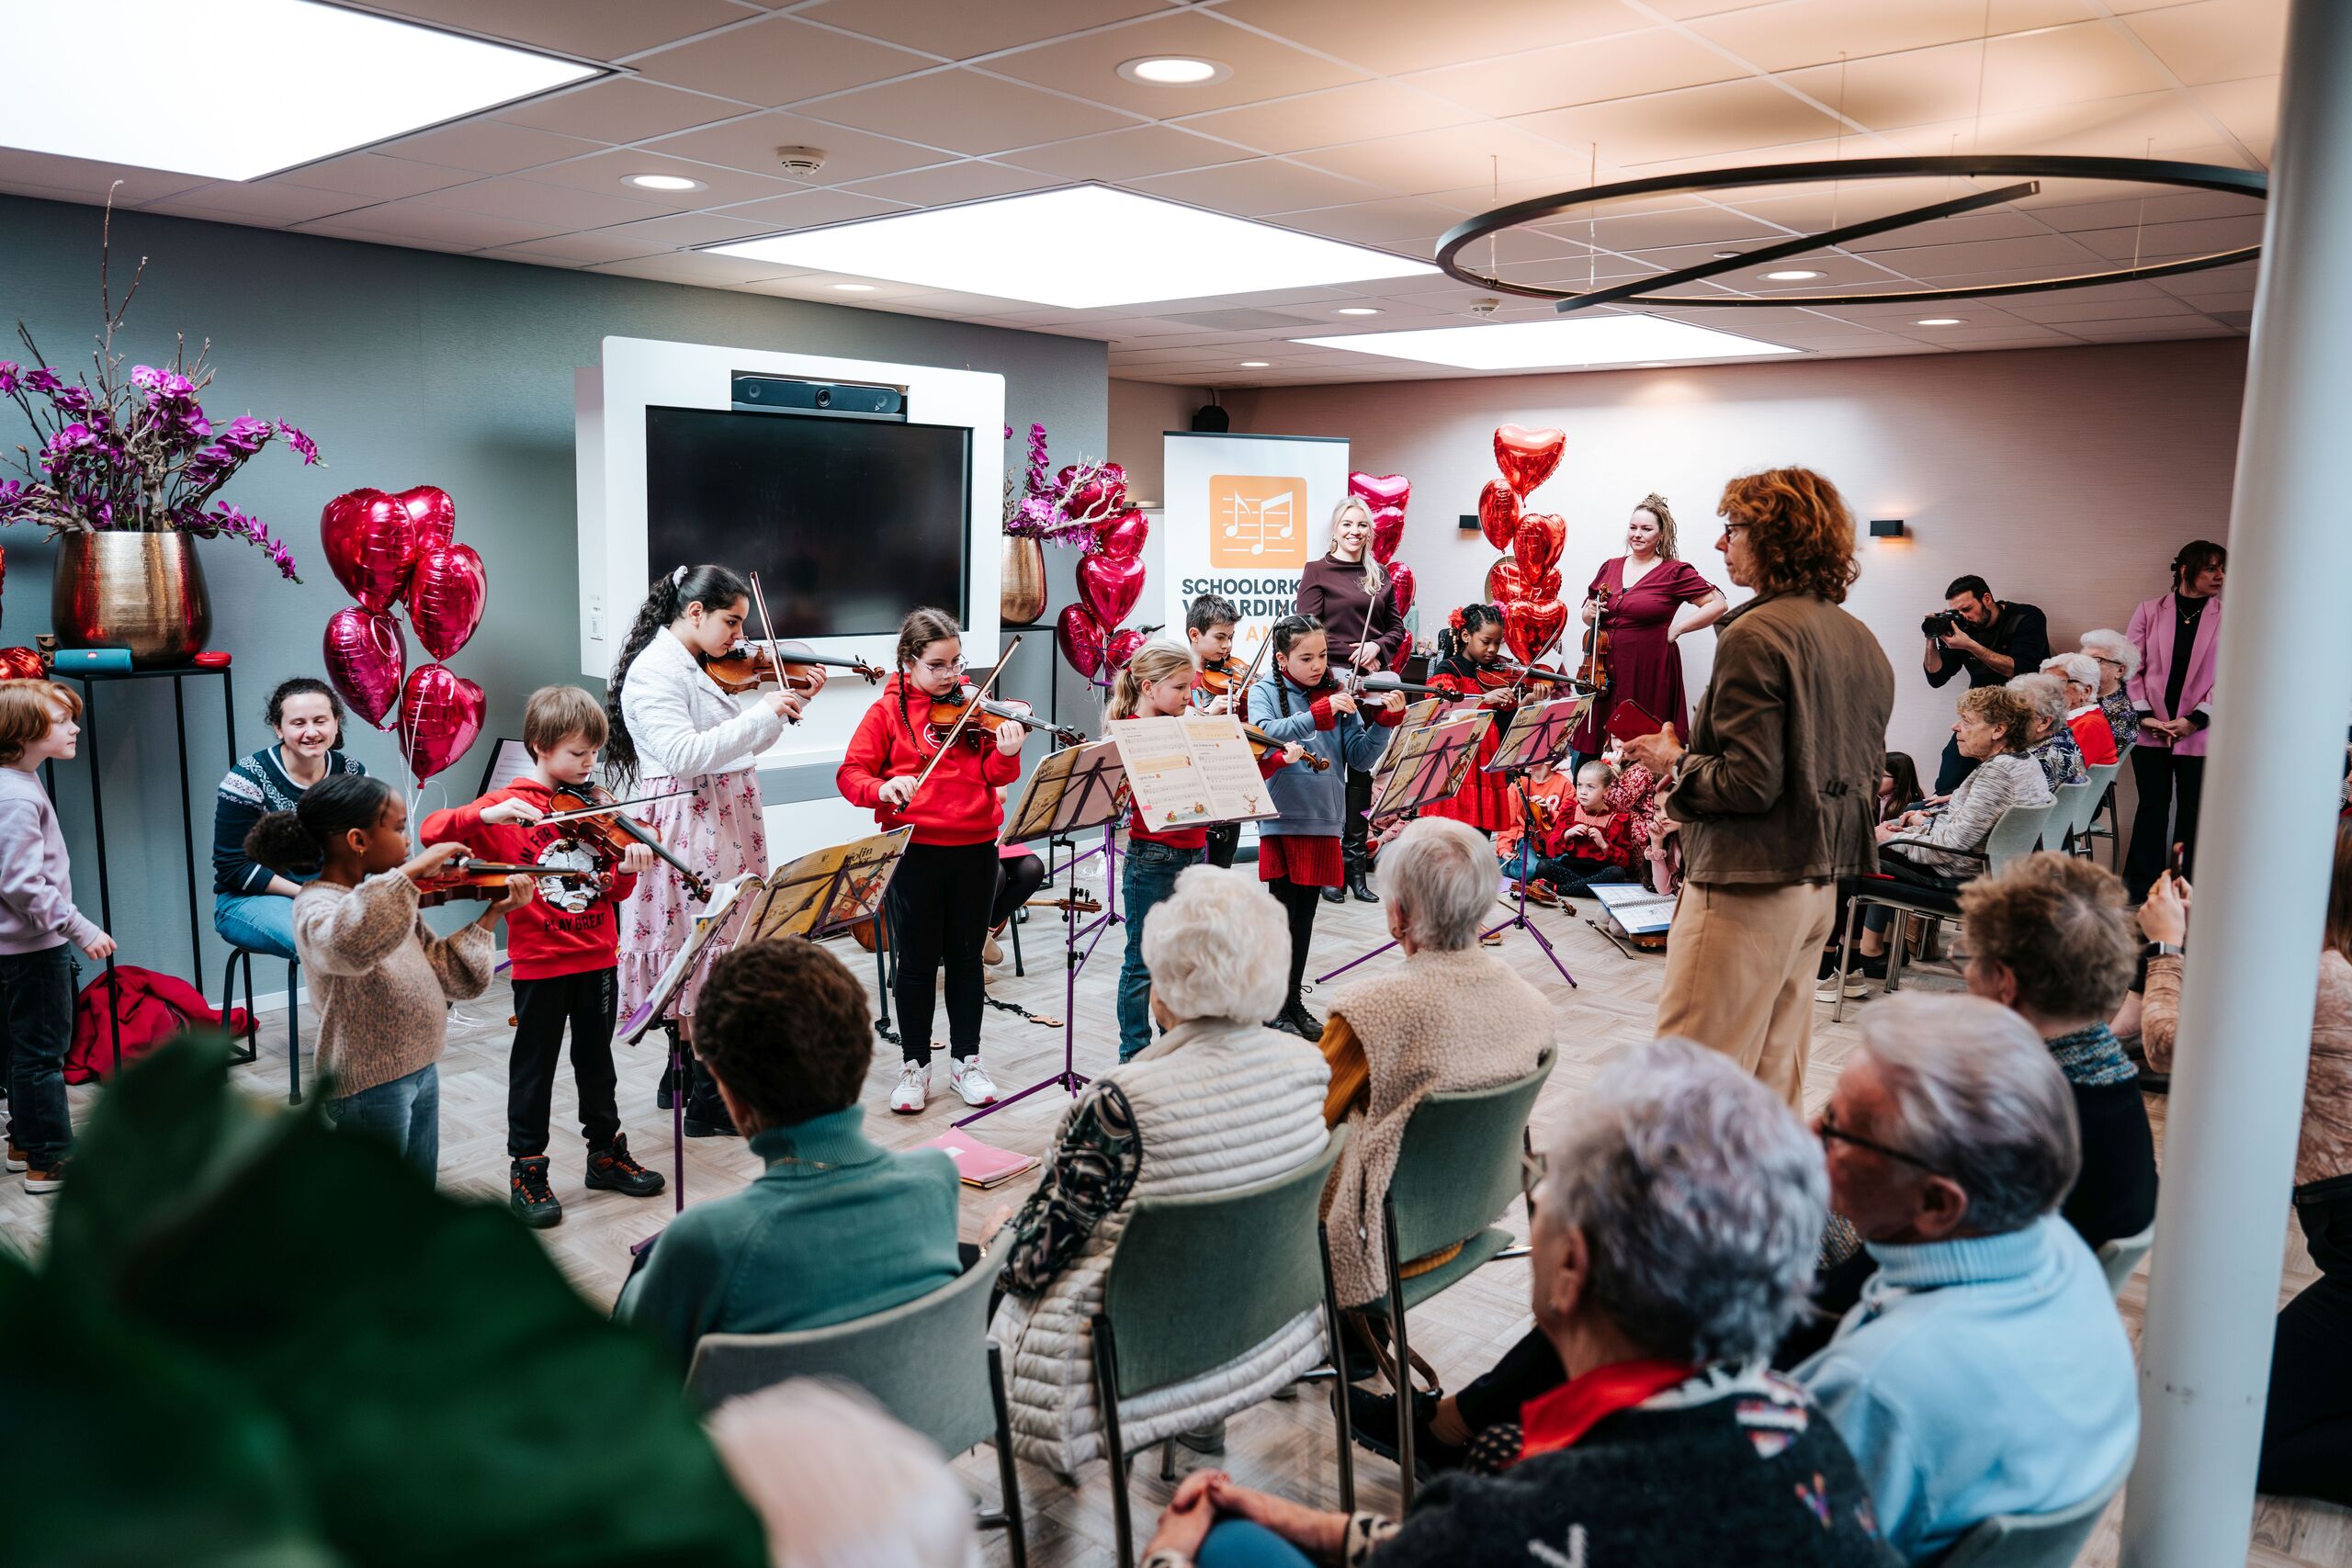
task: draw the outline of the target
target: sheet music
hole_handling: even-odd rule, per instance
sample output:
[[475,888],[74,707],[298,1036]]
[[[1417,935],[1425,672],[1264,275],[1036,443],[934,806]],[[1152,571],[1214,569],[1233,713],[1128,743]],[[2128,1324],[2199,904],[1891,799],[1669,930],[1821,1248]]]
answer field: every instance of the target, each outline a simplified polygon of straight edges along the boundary
[[1141,821],[1157,832],[1170,828],[1271,818],[1278,815],[1254,754],[1237,720],[1229,716],[1190,716],[1180,717],[1131,718],[1106,725],[1107,738],[1116,743]]

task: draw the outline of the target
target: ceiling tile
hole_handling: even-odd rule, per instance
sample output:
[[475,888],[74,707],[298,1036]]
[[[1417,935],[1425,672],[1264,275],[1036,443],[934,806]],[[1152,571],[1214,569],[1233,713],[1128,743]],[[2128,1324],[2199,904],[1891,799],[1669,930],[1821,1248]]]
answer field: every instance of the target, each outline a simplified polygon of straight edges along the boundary
[[845,191],[826,189],[807,191],[725,208],[717,216],[759,224],[765,232],[783,231],[907,210],[902,207],[873,197]]
[[1395,198],[1333,208],[1273,215],[1266,220],[1283,227],[1360,243],[1391,247],[1427,259],[1432,249],[1426,243],[1408,245],[1403,242],[1429,241],[1461,220],[1465,214],[1417,198]]
[[1520,117],[1508,122],[1568,147],[1597,145],[1603,163],[1622,164],[1700,156],[1827,136],[1838,129],[1834,121],[1772,84],[1750,79]]
[[1227,16],[1377,73],[1394,74],[1645,28],[1655,23],[1637,7],[1613,0],[1490,0],[1476,6],[1431,5],[1423,0],[1232,0],[1221,8]]
[[323,161],[273,177],[271,182],[365,196],[380,200],[417,195],[475,180],[481,176],[473,172],[371,152],[358,152]]
[[2276,133],[2279,84],[2276,76],[2200,85],[2193,89],[2193,96],[2255,156],[2267,164],[2272,156]]
[[1165,9],[1168,0],[1023,0],[1019,4],[941,4],[939,0],[826,0],[796,15],[906,47],[958,60],[1018,47]]
[[[1225,24],[1214,11],[1167,11],[1136,23],[1046,43],[988,60],[989,70],[1153,118],[1169,118],[1336,85],[1363,77],[1363,73],[1245,28]],[[1117,65],[1136,57],[1167,54],[1203,57],[1231,66],[1233,74],[1226,81],[1168,87],[1130,82],[1116,74]]]
[[2280,69],[2284,52],[2286,11],[2276,0],[2202,0],[2132,15],[2123,21],[2184,83],[2203,84],[2276,74]]
[[2136,258],[2165,260],[2222,252],[2261,243],[2263,223],[2259,215],[2240,218],[2171,223],[2154,223],[2125,228],[2086,231],[2070,236],[2111,261],[2129,263]]
[[668,252],[675,247],[643,237],[627,237],[623,229],[610,229],[590,232],[563,235],[492,249],[481,254],[505,259],[572,266],[626,259]]
[[1789,0],[1783,4],[1755,6],[1690,21],[1690,30],[1728,49],[1764,70],[1777,72],[1807,65],[1836,62],[1842,53],[1850,60],[1967,40],[1972,48],[1984,36],[2085,21],[2094,13],[2082,0]]
[[802,179],[829,186],[873,178],[941,162],[937,152],[793,115],[769,112],[684,132],[650,143],[650,150],[761,174],[777,174],[776,148],[788,145],[819,147],[827,154],[822,169]]
[[283,227],[370,204],[374,198],[271,181],[259,183],[219,182],[143,204],[141,209],[203,220]]
[[2053,153],[2140,158],[2153,154],[2191,161],[2227,162],[2200,151],[2211,146],[2212,124],[2192,101],[2176,90],[2086,101],[2054,101],[2041,107],[1908,127],[1886,133],[1900,150],[1929,153]]
[[1151,177],[1128,182],[1133,190],[1246,217],[1262,216],[1268,213],[1329,206],[1377,197],[1384,193],[1370,185],[1275,159],[1258,159],[1202,171]]
[[541,131],[492,119],[475,119],[387,142],[374,149],[389,155],[484,174],[505,174],[601,150],[602,143]]
[[454,29],[525,43],[584,58],[607,62],[738,20],[746,13],[725,0],[664,0],[659,5],[647,5],[641,0],[390,0],[371,8],[446,26]]
[[548,232],[565,232],[616,224],[649,217],[665,210],[662,205],[631,201],[616,191],[608,193],[510,177],[485,180],[432,194],[425,198],[435,207],[502,217],[535,223]]
[[422,198],[407,198],[295,227],[303,231],[396,243],[411,238],[442,246],[474,248],[510,244],[546,237],[560,231],[560,226],[427,205]]
[[1123,181],[1182,170],[1226,164],[1250,158],[1250,154],[1241,149],[1165,125],[1150,125],[1075,139],[1003,154],[1007,162],[1074,180]]
[[2188,314],[2192,307],[2169,296],[2138,294],[2117,296],[2108,289],[2087,289],[2040,299],[2025,298],[2004,301],[2007,310],[2018,317],[2047,323],[2123,319],[2140,319]]
[[744,239],[773,231],[773,225],[712,214],[687,214],[643,220],[598,230],[588,235],[574,235],[575,239],[605,238],[615,243],[628,243],[637,247],[623,254],[644,254]]
[[[640,149],[619,149],[535,170],[527,177],[535,182],[620,197],[652,211],[693,211],[808,189],[805,184],[784,177],[759,175],[721,165],[680,159]],[[678,192],[647,190],[623,183],[625,176],[638,174],[667,174],[701,181],[707,189]]]
[[1675,210],[1626,216],[1609,215],[1588,220],[1566,217],[1541,228],[1542,232],[1619,254],[1677,245],[1707,243],[1743,246],[1788,239],[1788,232],[1738,210],[1721,207],[1696,206]]
[[1496,178],[1555,182],[1554,189],[1583,186],[1590,165],[1582,147],[1571,152],[1510,122],[1489,122],[1410,133],[1295,155],[1298,162],[1408,195],[1476,188]]
[[628,142],[684,130],[742,114],[742,106],[629,76],[619,76],[594,83],[560,94],[537,98],[499,113],[500,120],[555,133],[613,143]]
[[2059,276],[2098,270],[2100,257],[2079,244],[2082,236],[2032,235],[2016,239],[1885,250],[1871,254],[1872,260],[1906,276],[1949,282],[1960,279],[2005,280],[2007,276]]
[[2130,187],[2110,185],[2100,188],[2117,193],[2116,199],[2061,205],[2023,204],[2037,220],[2063,231],[2120,227],[2143,222],[2171,222],[2261,214],[2265,205],[2260,198],[2211,191],[2185,191],[2167,195],[2155,186],[2144,197],[2130,194]]
[[1654,28],[1493,58],[1403,77],[1403,81],[1489,116],[1508,117],[1729,80],[1749,74],[1740,64],[1671,28]]
[[688,252],[619,261],[594,265],[584,270],[660,281],[707,287],[721,287],[774,277],[781,269],[775,265]]
[[1995,38],[1985,51],[1984,114],[1993,115],[2052,104],[2115,97],[2169,87],[2164,74],[2117,28],[2104,22],[2086,22]]
[[1464,123],[1482,117],[1475,110],[1387,81],[1373,81],[1192,117],[1182,122],[1189,129],[1209,133],[1268,152],[1287,152]]
[[790,16],[773,15],[633,61],[641,74],[656,80],[767,107],[837,92],[930,67],[935,62],[925,56],[797,20]]
[[806,111],[830,120],[965,153],[989,153],[1123,128],[1136,122],[1099,107],[960,68],[910,80],[874,86],[828,99]]
[[85,160],[0,147],[0,188],[60,196],[76,201],[104,203],[113,181],[123,182],[113,197],[118,206],[135,206],[184,193],[212,183],[200,176],[137,169]]
[[859,182],[849,188],[862,194],[918,206],[939,206],[993,197],[1035,189],[1060,183],[1050,177],[993,163],[969,159]]

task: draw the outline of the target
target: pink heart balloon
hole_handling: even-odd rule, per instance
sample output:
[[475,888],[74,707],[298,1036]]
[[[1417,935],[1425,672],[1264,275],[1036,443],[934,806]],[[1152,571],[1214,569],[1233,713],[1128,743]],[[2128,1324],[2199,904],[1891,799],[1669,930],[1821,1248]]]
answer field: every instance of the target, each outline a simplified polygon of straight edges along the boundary
[[1102,667],[1104,650],[1104,642],[1101,626],[1084,605],[1073,603],[1065,605],[1057,616],[1055,632],[1057,645],[1064,659],[1081,677],[1091,679]]
[[1564,550],[1566,522],[1557,515],[1531,513],[1522,514],[1513,542],[1513,553],[1524,583],[1533,580],[1556,566]]
[[331,615],[324,630],[322,655],[329,680],[355,712],[379,729],[400,696],[405,666],[405,641],[397,620],[389,613],[374,613],[358,606],[347,606]]
[[1145,584],[1146,569],[1139,558],[1098,553],[1083,557],[1077,568],[1077,586],[1080,601],[1102,627],[1113,627],[1124,621],[1137,601]]
[[1356,470],[1348,476],[1348,489],[1350,493],[1362,499],[1376,512],[1383,507],[1394,507],[1401,511],[1408,504],[1411,487],[1410,479],[1401,475],[1376,476]]
[[418,557],[408,590],[409,618],[422,644],[436,660],[451,658],[466,644],[481,623],[487,603],[486,570],[478,553],[469,546],[443,544],[426,549]]
[[1123,669],[1148,640],[1142,632],[1134,628],[1124,628],[1111,634],[1107,641],[1104,659],[1105,668],[1114,671]]
[[394,498],[411,518],[413,558],[435,546],[447,546],[452,541],[455,525],[455,503],[446,491],[435,486],[418,486],[398,493]]
[[1500,550],[1510,550],[1521,513],[1520,499],[1506,481],[1489,480],[1481,491],[1477,510],[1482,533],[1492,547]]
[[1551,477],[1559,465],[1565,446],[1565,433],[1555,427],[1531,431],[1514,424],[1504,424],[1496,430],[1492,440],[1497,465],[1515,493],[1522,499]]
[[1109,488],[1100,477],[1090,479],[1073,488],[1065,498],[1062,509],[1066,516],[1074,521],[1093,521],[1109,515]]
[[484,696],[481,687],[436,663],[423,665],[410,674],[403,687],[400,723],[403,751],[414,777],[421,783],[447,769],[462,756],[481,732],[484,712]]
[[1097,525],[1096,535],[1103,554],[1130,558],[1139,557],[1149,534],[1149,520],[1139,511],[1128,510]]
[[1399,617],[1409,613],[1415,601],[1417,589],[1413,572],[1409,567],[1402,563],[1392,563],[1388,567],[1392,586],[1392,599]]
[[1383,507],[1374,510],[1373,533],[1369,544],[1370,552],[1375,560],[1385,565],[1392,560],[1400,544],[1405,522],[1402,507]]
[[322,544],[334,577],[365,608],[379,612],[389,608],[406,587],[414,554],[412,518],[397,498],[374,490],[357,490],[334,498],[323,509],[321,521]]

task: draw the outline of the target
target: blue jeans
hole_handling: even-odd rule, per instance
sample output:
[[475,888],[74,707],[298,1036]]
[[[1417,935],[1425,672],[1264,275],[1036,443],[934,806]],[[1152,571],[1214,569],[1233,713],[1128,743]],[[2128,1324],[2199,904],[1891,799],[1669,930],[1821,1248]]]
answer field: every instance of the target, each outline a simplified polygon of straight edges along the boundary
[[216,932],[232,944],[256,953],[290,960],[296,958],[291,919],[292,899],[274,895],[243,895],[217,894],[214,919]]
[[1295,1545],[1259,1524],[1228,1517],[1213,1525],[1193,1560],[1196,1568],[1310,1568],[1311,1560]]
[[31,953],[0,955],[0,1066],[5,1068],[9,1111],[8,1137],[35,1170],[53,1170],[70,1150],[73,1134],[61,1065],[70,1043],[75,995],[70,946],[62,943]]
[[1150,1044],[1153,1035],[1149,1009],[1150,979],[1143,956],[1144,922],[1150,909],[1171,894],[1180,873],[1203,860],[1204,851],[1182,850],[1147,840],[1132,840],[1125,855],[1120,882],[1127,939],[1117,987],[1116,1011],[1120,1033],[1119,1060],[1125,1063]]
[[414,1073],[326,1103],[326,1115],[338,1130],[360,1132],[388,1141],[431,1180],[437,1176],[438,1132],[438,1098],[437,1066],[430,1065]]

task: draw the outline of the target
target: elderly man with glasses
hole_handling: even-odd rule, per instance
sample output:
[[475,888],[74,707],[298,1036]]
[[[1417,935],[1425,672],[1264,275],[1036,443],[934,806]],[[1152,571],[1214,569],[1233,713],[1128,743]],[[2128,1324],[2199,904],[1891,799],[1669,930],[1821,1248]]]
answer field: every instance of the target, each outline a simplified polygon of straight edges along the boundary
[[2075,1107],[2065,1077],[2032,1029],[2010,1010],[1984,998],[1944,995],[1890,998],[1861,1013],[1860,1037],[1815,1125],[1827,1152],[1832,1207],[1857,1229],[1879,1269],[1829,1344],[1794,1371],[1840,1431],[1870,1484],[1885,1538],[1911,1562],[1937,1558],[1978,1521],[1994,1515],[2050,1513],[2089,1500],[2118,1477],[2135,1450],[2138,1418],[2133,1356],[2097,1258],[2057,1213],[2081,1166]]

